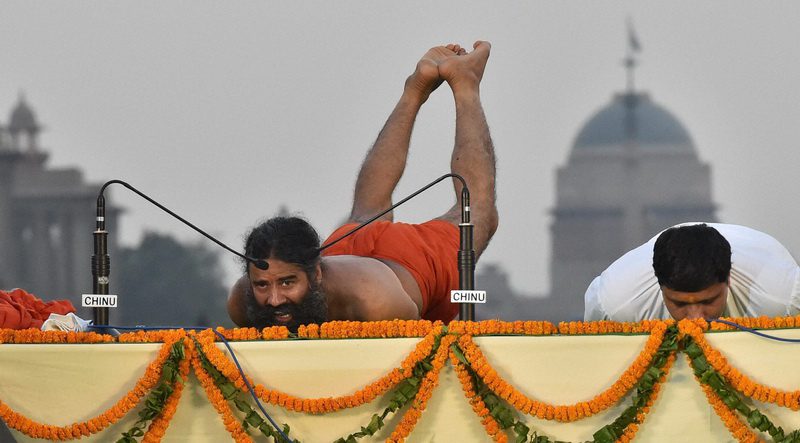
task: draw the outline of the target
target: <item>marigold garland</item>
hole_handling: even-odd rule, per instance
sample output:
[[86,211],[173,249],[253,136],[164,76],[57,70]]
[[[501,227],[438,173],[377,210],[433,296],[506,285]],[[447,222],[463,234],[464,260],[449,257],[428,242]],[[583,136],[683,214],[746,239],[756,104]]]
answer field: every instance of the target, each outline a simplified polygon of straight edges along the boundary
[[[762,441],[758,436],[749,429],[747,425],[742,422],[733,410],[727,406],[717,394],[708,386],[695,377],[698,381],[710,404],[725,426],[734,437],[741,443],[749,443]],[[690,360],[688,356],[686,360]]]
[[253,441],[233,414],[227,401],[220,390],[218,389],[210,375],[203,369],[199,354],[199,349],[193,353],[191,360],[192,367],[197,378],[206,393],[208,399],[220,416],[226,429],[237,443],[252,443]]
[[[681,321],[678,326],[682,334],[690,336],[697,345],[702,349],[705,356],[711,366],[718,372],[738,391],[746,396],[762,402],[775,404],[782,407],[786,407],[795,411],[800,410],[800,390],[789,392],[764,385],[754,381],[729,364],[726,358],[716,349],[711,346],[706,339],[702,326],[705,322],[701,323],[697,321]],[[775,324],[774,320],[767,323],[760,319],[752,319],[753,323],[766,324]]]
[[[507,442],[507,435],[501,431],[501,427],[487,407],[480,394],[476,393],[471,374],[464,363],[459,360],[454,351],[449,356],[467,398],[478,416],[488,435],[496,441]],[[665,381],[675,359],[675,353],[671,352],[667,358],[661,370],[661,376],[653,385],[652,390],[645,404],[637,414],[635,421],[626,426],[622,434],[616,441],[627,443],[631,441],[638,431],[640,424],[644,422],[647,414],[658,396],[661,386]],[[654,328],[648,343],[655,343],[655,350],[650,354],[644,370],[650,367],[653,357],[662,345],[667,326],[672,323],[662,322],[663,330],[659,327]],[[525,411],[509,400],[508,391],[499,391],[487,385],[493,393],[504,398],[507,402],[519,410]],[[460,336],[459,341],[460,346],[467,343],[475,349],[479,348],[466,336]],[[472,365],[472,361],[467,356],[468,352],[462,351],[465,360]],[[638,383],[644,371],[635,380],[634,385]],[[473,365],[472,367],[476,377],[480,377]],[[527,426],[523,426],[523,434],[528,432]],[[518,436],[517,442],[523,437]],[[644,355],[644,350],[640,355]]]
[[187,332],[183,329],[166,329],[164,330],[141,330],[120,334],[117,338],[120,343],[164,343],[168,341],[174,342],[187,336]]
[[66,440],[78,438],[96,433],[115,423],[125,416],[159,380],[163,365],[170,353],[172,345],[178,340],[178,336],[172,335],[169,340],[164,342],[155,360],[149,364],[143,375],[129,392],[111,407],[96,417],[85,421],[64,426],[58,426],[42,424],[16,412],[0,400],[0,416],[9,428],[15,429],[30,437],[35,438],[54,440]]
[[450,346],[455,340],[457,336],[451,335],[445,335],[441,340],[432,363],[433,368],[428,371],[422,381],[419,389],[410,407],[403,416],[386,442],[402,442],[413,430],[422,413],[425,409],[434,389],[438,384],[440,372],[445,363],[450,350]]
[[4,329],[0,329],[0,344],[5,343],[34,344],[83,344],[110,343],[115,341],[113,336],[89,332],[57,331],[42,331],[38,329],[26,329],[20,330]]
[[450,356],[451,363],[461,384],[463,391],[473,410],[480,419],[483,426],[489,436],[496,442],[503,442],[507,441],[507,436],[501,432],[498,423],[494,420],[480,395],[475,392],[470,373],[458,359],[455,353],[451,351]]
[[545,335],[550,335],[557,333],[558,329],[550,322],[544,321],[520,321],[508,322],[496,320],[485,320],[476,322],[458,321],[453,321],[448,325],[448,329],[451,333],[458,334],[466,334],[474,336],[481,335],[532,335],[536,336]]
[[[800,327],[800,315],[792,317],[777,317],[773,318],[764,316],[758,317],[751,317],[737,318],[723,317],[720,319],[725,320],[753,329],[772,329],[793,328]],[[735,327],[719,322],[714,322],[705,329],[707,330],[723,331],[738,330]]]
[[582,321],[562,322],[558,324],[558,333],[564,335],[588,335],[611,334],[646,334],[651,332],[655,329],[663,327],[665,323],[668,325],[675,322],[672,320],[643,320],[637,323],[627,322],[606,321],[605,320],[588,322]]
[[243,328],[227,329],[220,327],[214,329],[227,340],[240,341],[263,340],[267,341],[272,340],[284,340],[289,338],[289,330],[284,326],[272,326],[259,330],[255,328]]
[[666,363],[663,368],[663,373],[658,382],[653,385],[653,391],[645,406],[639,414],[637,414],[636,421],[625,428],[623,435],[618,438],[616,442],[623,443],[628,443],[633,440],[648,414],[656,400],[665,381],[676,358],[675,353],[672,353],[668,358]]
[[423,320],[387,320],[383,321],[364,322],[346,321],[333,321],[324,323],[320,325],[313,324],[300,326],[297,336],[301,338],[324,338],[333,339],[356,338],[388,338],[411,337],[421,337],[427,335],[435,328],[443,325],[441,321],[434,322]]
[[[433,368],[426,373],[411,405],[390,437],[391,441],[402,441],[412,432],[438,382],[441,369],[449,355],[466,395],[488,434],[498,442],[508,438],[474,389],[468,390],[465,383],[471,375],[449,349],[456,340],[464,350],[464,356],[483,382],[513,407],[539,418],[572,421],[594,414],[616,403],[636,382],[651,363],[671,321],[647,321],[639,323],[599,322],[562,322],[556,327],[551,322],[532,321],[502,322],[494,320],[478,322],[450,322],[448,335],[440,322],[394,320],[381,322],[332,322],[299,328],[297,336],[306,339],[374,338],[391,337],[423,337],[414,349],[403,361],[401,365],[353,394],[334,398],[303,399],[256,385],[257,394],[266,401],[292,410],[315,414],[329,412],[364,404],[383,394],[410,376],[414,366],[430,357],[437,340],[440,344],[432,360]],[[650,336],[637,358],[611,387],[591,400],[570,405],[555,406],[527,398],[497,374],[471,339],[477,335],[583,335],[649,332]],[[0,418],[10,427],[35,438],[62,440],[78,438],[99,432],[122,418],[157,384],[172,345],[188,336],[185,331],[139,331],[120,335],[119,343],[164,342],[156,359],[150,363],[134,387],[112,407],[92,419],[65,426],[55,426],[38,423],[18,413],[0,400]],[[252,441],[232,412],[226,400],[200,362],[198,352],[202,350],[214,366],[240,389],[244,388],[243,379],[231,361],[215,344],[217,338],[211,329],[198,333],[188,333],[199,341],[200,349],[195,349],[193,340],[183,340],[187,351],[179,366],[179,379],[185,381],[192,368],[235,441]],[[678,325],[682,336],[690,337],[702,351],[710,366],[738,391],[756,400],[800,410],[800,391],[782,391],[755,382],[730,365],[726,358],[705,339],[704,331],[732,330],[731,326],[716,322],[709,324],[703,320],[683,320]],[[112,336],[93,333],[0,329],[0,343],[108,343],[116,341]],[[709,402],[734,436],[741,441],[757,441],[757,437],[711,388],[701,383]],[[142,441],[160,441],[176,410],[184,384],[176,381],[172,394],[166,401],[160,414],[151,423]],[[289,338],[290,334],[285,327],[272,327],[259,330],[254,328],[216,329],[228,340],[276,340]],[[618,441],[629,441],[634,437],[657,395],[674,359],[671,353],[661,378],[653,386],[652,394],[633,422],[627,426]],[[800,327],[800,315],[796,317],[732,319],[743,326],[760,329]]]
[[663,323],[671,324],[673,320],[646,320],[639,322],[625,322],[603,321],[582,322],[578,321],[568,322],[560,322],[557,327],[548,321],[520,321],[508,322],[496,320],[486,320],[477,322],[453,321],[447,326],[452,333],[476,336],[483,335],[532,335],[536,336],[557,334],[566,335],[630,334],[649,333],[655,328],[660,328]]
[[[357,407],[370,402],[393,388],[403,380],[411,376],[414,366],[430,354],[435,340],[442,333],[443,327],[439,322],[432,330],[423,325],[424,329],[428,329],[427,335],[420,341],[412,352],[404,359],[399,368],[395,368],[379,379],[352,394],[337,397],[301,398],[276,390],[269,389],[260,384],[256,384],[248,376],[248,381],[253,387],[259,398],[271,404],[283,407],[289,410],[313,414],[326,413],[348,408]],[[211,334],[204,331],[196,336],[205,356],[223,375],[234,383],[237,388],[245,392],[246,386],[238,369],[225,353],[215,346]],[[423,329],[418,329],[413,332],[417,333]]]
[[560,322],[558,326],[558,333],[564,335],[587,335],[610,334],[626,334],[649,333],[655,328],[661,328],[664,323],[671,324],[674,320],[644,320],[640,322],[625,322],[603,321],[581,322],[582,321],[564,322]]
[[175,384],[173,392],[167,400],[161,414],[152,421],[147,431],[142,439],[142,443],[156,443],[160,442],[166,432],[177,409],[185,383],[188,379],[190,369],[191,361],[194,355],[194,342],[184,338],[183,343],[185,355],[180,364],[179,369],[179,380]]
[[611,386],[591,400],[578,402],[570,405],[554,405],[531,398],[522,393],[500,376],[474,342],[469,335],[462,335],[459,339],[459,344],[471,366],[487,385],[495,393],[517,409],[527,414],[536,416],[541,419],[570,422],[594,415],[618,403],[623,396],[633,387],[649,367],[653,357],[661,344],[667,327],[667,322],[659,322],[651,324],[651,334],[643,349],[635,360]]

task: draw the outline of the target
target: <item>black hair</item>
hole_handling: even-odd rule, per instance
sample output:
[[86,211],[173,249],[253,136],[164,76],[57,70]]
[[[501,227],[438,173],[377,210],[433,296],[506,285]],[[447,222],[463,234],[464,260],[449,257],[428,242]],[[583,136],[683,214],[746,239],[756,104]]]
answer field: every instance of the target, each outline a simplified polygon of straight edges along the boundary
[[[270,219],[253,228],[248,235],[245,242],[245,255],[258,259],[266,260],[272,258],[300,266],[311,277],[320,259],[320,239],[318,233],[308,222],[301,218],[278,216]],[[245,272],[248,273],[248,263],[244,262]]]
[[653,266],[659,285],[676,291],[687,292],[695,292],[705,289],[714,284],[728,281],[731,268],[731,250],[729,242],[715,229],[704,224],[694,225],[670,228],[663,232],[655,242],[653,258]]

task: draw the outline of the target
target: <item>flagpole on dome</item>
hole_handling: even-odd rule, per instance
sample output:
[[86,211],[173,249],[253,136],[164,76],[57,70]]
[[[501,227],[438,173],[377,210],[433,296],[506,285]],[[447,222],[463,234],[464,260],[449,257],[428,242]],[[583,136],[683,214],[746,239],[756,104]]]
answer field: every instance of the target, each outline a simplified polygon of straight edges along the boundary
[[627,26],[628,48],[626,56],[623,63],[626,68],[627,76],[627,94],[634,94],[635,82],[634,70],[638,63],[637,59],[635,57],[641,50],[641,46],[633,26],[632,18],[628,17],[626,21]]
[[636,93],[635,88],[635,69],[638,64],[637,55],[641,50],[641,45],[634,29],[633,22],[629,15],[626,20],[627,36],[627,49],[623,64],[626,70],[626,76],[627,88],[624,94],[625,118],[624,124],[627,137],[626,150],[630,160],[635,160],[636,156],[636,141],[638,130],[636,126],[635,110],[639,97]]

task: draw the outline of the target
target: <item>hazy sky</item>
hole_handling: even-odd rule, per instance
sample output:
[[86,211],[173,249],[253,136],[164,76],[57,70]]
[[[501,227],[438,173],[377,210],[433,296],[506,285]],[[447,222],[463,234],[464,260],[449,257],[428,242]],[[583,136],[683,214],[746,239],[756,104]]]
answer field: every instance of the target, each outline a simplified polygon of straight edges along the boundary
[[[626,53],[626,17],[633,19],[643,50],[636,83],[686,125],[703,160],[712,164],[713,190],[722,221],[748,225],[771,233],[800,257],[800,240],[797,168],[800,163],[800,55],[800,1],[576,1],[572,2],[288,1],[220,2],[216,1],[42,2],[3,0],[0,10],[0,122],[4,123],[21,90],[45,127],[40,143],[51,152],[51,167],[79,166],[95,183],[114,178],[125,180],[240,250],[246,229],[284,205],[310,219],[324,237],[347,215],[358,166],[402,91],[403,81],[430,46],[451,42],[469,45],[478,38],[494,44],[482,88],[483,101],[497,151],[500,228],[481,262],[500,262],[511,274],[513,286],[524,292],[547,292],[555,169],[563,165],[580,126],[626,85],[621,60]],[[448,171],[454,126],[454,110],[449,90],[443,86],[428,102],[417,120],[407,172],[395,195],[398,199]],[[111,192],[115,203],[127,209],[120,235],[125,244],[135,244],[145,228],[174,233],[186,241],[200,237],[120,187]],[[452,187],[446,183],[399,209],[397,220],[422,221],[438,216],[452,204]]]

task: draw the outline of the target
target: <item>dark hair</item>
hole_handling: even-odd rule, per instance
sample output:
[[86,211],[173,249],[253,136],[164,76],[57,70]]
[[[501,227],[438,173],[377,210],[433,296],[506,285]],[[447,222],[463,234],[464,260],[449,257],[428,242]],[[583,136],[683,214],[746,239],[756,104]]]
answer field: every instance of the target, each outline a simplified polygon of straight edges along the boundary
[[[318,234],[312,226],[302,218],[277,216],[270,219],[257,226],[249,233],[245,242],[245,255],[258,259],[266,260],[272,258],[300,266],[308,275],[312,275],[320,258],[320,239]],[[245,263],[245,272],[248,273],[248,263]]]
[[729,242],[715,229],[704,224],[669,228],[657,238],[654,248],[653,261],[653,269],[660,285],[676,291],[687,292],[696,292],[704,289],[714,284],[727,281],[730,274],[731,264],[731,250]]

